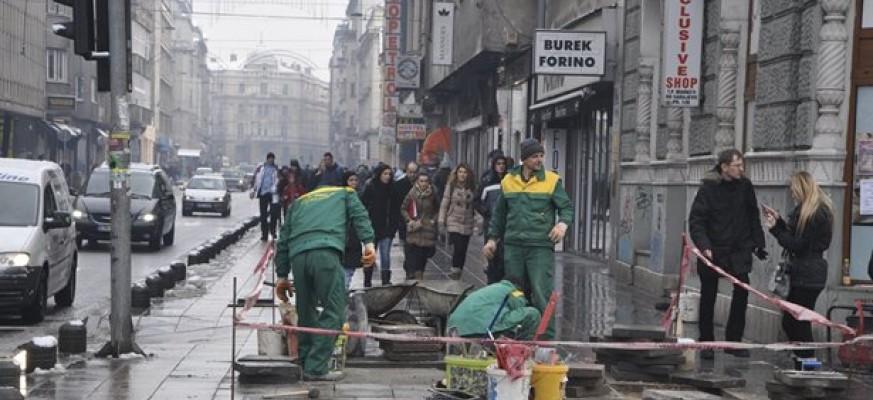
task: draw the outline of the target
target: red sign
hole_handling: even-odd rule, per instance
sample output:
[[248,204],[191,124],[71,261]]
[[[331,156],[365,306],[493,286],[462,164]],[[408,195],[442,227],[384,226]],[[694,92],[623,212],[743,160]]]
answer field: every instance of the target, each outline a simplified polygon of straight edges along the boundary
[[396,81],[397,77],[397,63],[400,52],[400,43],[402,4],[400,0],[385,0],[385,32],[383,40],[383,49],[382,53],[383,61],[383,83],[382,87],[383,95],[383,103],[382,107],[383,115],[383,127],[388,128],[395,129],[397,122],[396,112],[397,108],[398,98]]

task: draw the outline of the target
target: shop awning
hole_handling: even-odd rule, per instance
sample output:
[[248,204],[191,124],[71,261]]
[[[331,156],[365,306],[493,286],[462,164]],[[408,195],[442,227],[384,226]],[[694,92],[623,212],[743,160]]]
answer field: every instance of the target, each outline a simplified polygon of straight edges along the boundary
[[63,123],[57,122],[44,121],[45,125],[52,131],[57,135],[58,140],[65,142],[77,138],[81,135],[81,129]]
[[108,131],[104,130],[100,128],[96,128],[97,133],[104,138],[108,138],[109,136]]
[[198,159],[201,155],[201,150],[197,149],[188,149],[182,148],[177,151],[177,156],[180,157],[198,157]]

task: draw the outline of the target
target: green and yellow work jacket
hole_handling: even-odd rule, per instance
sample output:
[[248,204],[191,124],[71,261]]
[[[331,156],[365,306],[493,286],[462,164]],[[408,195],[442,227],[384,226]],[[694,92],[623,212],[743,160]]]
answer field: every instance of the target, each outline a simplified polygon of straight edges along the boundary
[[291,267],[290,260],[298,254],[315,249],[335,249],[341,258],[345,248],[348,222],[350,220],[358,236],[363,243],[373,243],[374,235],[368,213],[353,189],[346,187],[322,187],[296,199],[287,212],[285,222],[282,228],[276,251],[276,273],[279,278],[287,278]]
[[563,186],[560,176],[553,172],[542,169],[534,173],[528,181],[523,180],[522,166],[518,166],[509,171],[501,182],[501,193],[494,208],[488,231],[489,239],[503,240],[505,244],[523,246],[554,247],[554,243],[549,238],[549,233],[557,222],[562,222],[571,228],[574,215],[572,203]]

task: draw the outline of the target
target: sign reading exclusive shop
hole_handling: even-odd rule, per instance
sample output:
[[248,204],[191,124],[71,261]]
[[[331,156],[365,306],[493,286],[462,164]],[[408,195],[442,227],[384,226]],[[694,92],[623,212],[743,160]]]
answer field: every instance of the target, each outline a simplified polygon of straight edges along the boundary
[[551,30],[537,30],[535,34],[535,48],[533,60],[534,74],[569,75],[589,75],[600,76],[604,74],[605,67],[606,32],[563,31]]
[[675,107],[695,107],[699,106],[701,87],[701,61],[704,17],[703,13],[704,0],[669,0],[665,2],[664,15],[664,42],[662,91],[664,105]]

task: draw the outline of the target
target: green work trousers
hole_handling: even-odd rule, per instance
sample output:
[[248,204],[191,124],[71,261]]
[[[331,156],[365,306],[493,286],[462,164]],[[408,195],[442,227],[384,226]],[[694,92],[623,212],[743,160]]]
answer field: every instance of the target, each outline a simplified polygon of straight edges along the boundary
[[[291,261],[293,275],[299,326],[336,330],[340,330],[345,320],[347,297],[344,281],[344,270],[341,264],[340,253],[331,249],[314,249],[294,256]],[[329,363],[335,344],[336,336],[316,335],[301,333],[298,337],[298,353],[305,373],[309,375],[322,375],[329,372]],[[316,306],[321,306],[324,310],[319,314]]]
[[[524,291],[534,307],[543,315],[554,287],[554,248],[533,246],[522,246],[507,244],[504,247],[504,264],[505,276],[509,277],[514,276],[524,282]],[[549,322],[547,330],[541,339],[554,339],[554,314]]]
[[501,318],[495,325],[496,334],[512,332],[518,327],[516,339],[524,340],[528,340],[532,339],[539,324],[540,320],[540,313],[535,307],[522,307],[503,314]]

